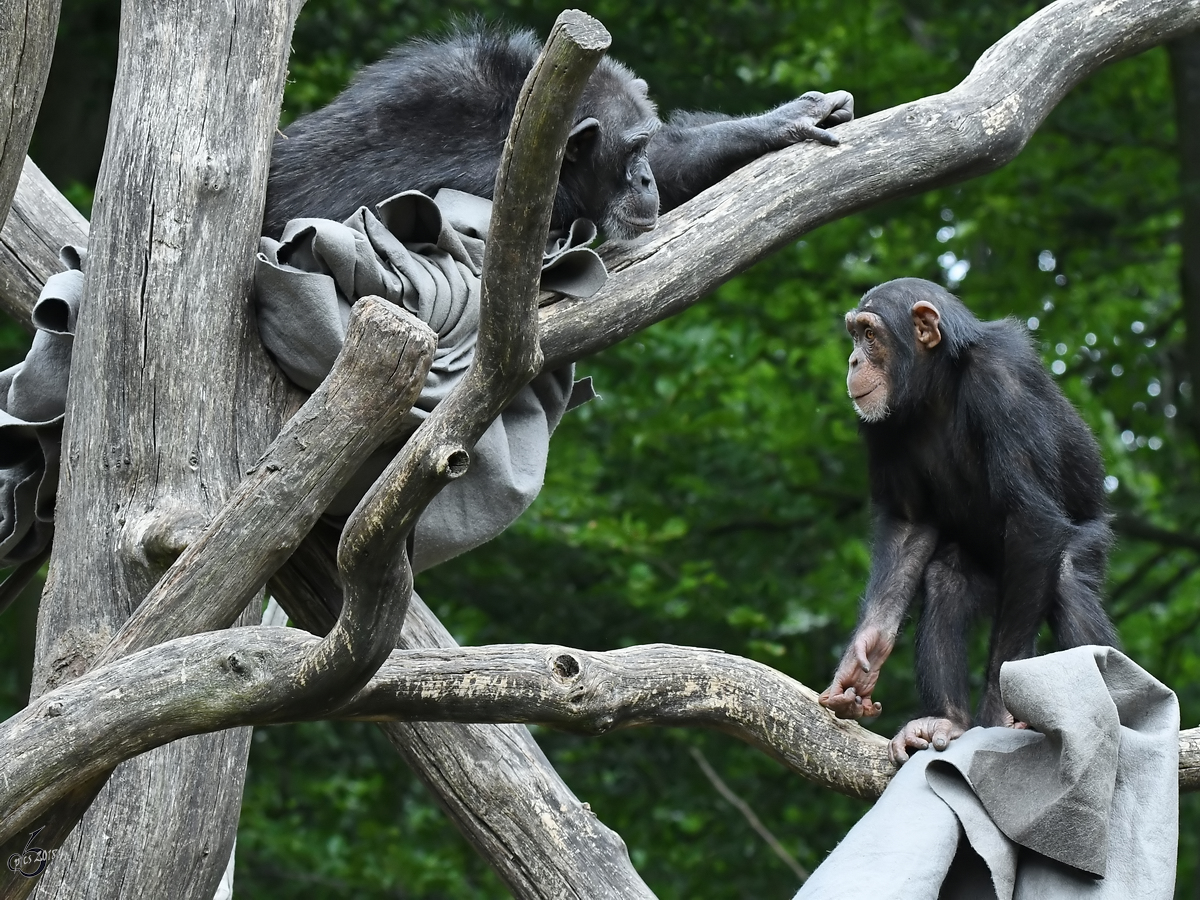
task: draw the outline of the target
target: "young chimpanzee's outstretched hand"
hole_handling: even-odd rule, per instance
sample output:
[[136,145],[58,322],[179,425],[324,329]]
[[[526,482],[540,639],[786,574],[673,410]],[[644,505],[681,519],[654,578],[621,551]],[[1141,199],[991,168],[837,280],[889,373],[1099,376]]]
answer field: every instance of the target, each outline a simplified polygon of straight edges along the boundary
[[880,629],[872,625],[863,625],[858,630],[846,651],[830,685],[819,697],[820,704],[834,712],[839,718],[856,719],[877,716],[882,710],[881,704],[872,700],[871,694],[878,680],[882,666],[892,651],[894,641],[888,639]]

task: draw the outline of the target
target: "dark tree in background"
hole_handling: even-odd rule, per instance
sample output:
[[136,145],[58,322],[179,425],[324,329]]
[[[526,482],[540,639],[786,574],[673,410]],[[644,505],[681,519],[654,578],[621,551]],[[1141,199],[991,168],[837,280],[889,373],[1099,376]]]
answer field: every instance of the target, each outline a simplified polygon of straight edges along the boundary
[[[1196,238],[1196,129],[1200,100],[1196,39],[1186,38],[1103,69],[1069,93],[1014,161],[997,172],[835,220],[770,256],[694,308],[584,362],[604,398],[569,415],[554,439],[546,487],[535,506],[501,539],[422,576],[418,589],[462,644],[556,642],[596,650],[659,641],[721,649],[769,664],[806,683],[822,684],[841,652],[868,569],[865,464],[843,379],[848,345],[839,317],[868,287],[901,274],[931,278],[959,293],[981,317],[1012,315],[1028,324],[1049,369],[1102,441],[1118,538],[1107,594],[1127,652],[1179,693],[1185,728],[1200,718],[1200,536],[1200,408],[1193,389],[1199,316],[1193,278],[1180,268]],[[949,89],[964,78],[983,51],[1039,8],[1039,4],[870,2],[630,3],[607,0],[588,9],[613,31],[612,53],[648,80],[660,107],[756,112],[808,89],[851,89],[859,117]],[[803,781],[767,757],[718,734],[648,729],[586,739],[535,728],[538,740],[563,778],[628,845],[634,865],[659,897],[787,896],[866,807]],[[255,730],[239,831],[235,891],[241,897],[499,897],[506,892],[488,866],[457,833],[377,729],[364,724],[315,723]],[[282,112],[286,120],[326,102],[360,66],[412,35],[443,28],[452,14],[499,18],[546,34],[560,8],[548,4],[310,0],[297,21]],[[30,154],[87,214],[105,136],[101,121],[115,73],[117,4],[106,0],[64,0],[57,51]],[[27,701],[37,591],[32,590],[0,619],[0,714],[10,715]],[[916,705],[910,646],[901,638],[877,730],[889,735]],[[1194,793],[1182,796],[1179,897],[1195,896],[1200,809]],[[5,366],[24,354],[26,333],[6,320],[0,339]]]

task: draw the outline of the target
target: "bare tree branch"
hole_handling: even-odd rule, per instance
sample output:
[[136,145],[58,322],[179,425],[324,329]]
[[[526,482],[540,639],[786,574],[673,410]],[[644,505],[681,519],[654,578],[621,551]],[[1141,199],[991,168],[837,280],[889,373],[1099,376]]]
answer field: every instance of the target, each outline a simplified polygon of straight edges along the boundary
[[1114,522],[1114,529],[1122,536],[1159,544],[1165,547],[1179,548],[1200,552],[1200,536],[1183,532],[1173,531],[1156,525],[1138,516],[1128,513],[1119,513]]
[[437,339],[427,324],[380,298],[367,297],[353,307],[343,346],[329,375],[292,418],[201,535],[183,546],[157,546],[152,525],[148,551],[176,561],[95,661],[97,666],[174,637],[228,627],[293,551],[364,461],[400,428],[424,384]]
[[31,313],[40,291],[48,277],[63,270],[58,251],[65,245],[87,246],[88,222],[54,187],[31,160],[26,157],[10,212],[0,231],[0,307],[25,329],[32,332]]
[[[263,724],[322,717],[382,721],[515,722],[536,723],[578,733],[599,734],[632,727],[702,727],[724,732],[766,752],[807,779],[836,791],[864,798],[878,797],[894,773],[884,738],[834,716],[818,704],[816,692],[763,664],[716,651],[666,645],[648,645],[607,652],[589,652],[553,645],[495,645],[484,647],[394,651],[361,692],[330,713],[296,704],[292,682],[297,662],[323,640],[301,630],[259,627],[192,635],[150,648],[93,671],[41,697],[0,727],[0,740],[7,751],[0,764],[0,837],[18,832],[82,781],[104,772],[123,759],[183,736],[241,724]],[[1180,790],[1200,790],[1200,727],[1180,734]]]
[[542,308],[542,345],[548,369],[594,353],[690,306],[729,278],[819,226],[883,202],[983,174],[1012,160],[1061,98],[1082,79],[1108,63],[1135,54],[1200,26],[1200,5],[1192,0],[1059,0],[1036,13],[986,51],[967,78],[957,88],[838,126],[839,147],[804,143],[764,156],[659,220],[657,229],[629,244],[605,246],[603,254],[612,276],[599,295],[585,300],[563,299]]
[[[551,368],[608,345],[691,304],[726,278],[819,224],[882,201],[977,174],[1011,160],[1063,92],[1104,63],[1176,35],[1200,23],[1200,7],[1195,2],[1063,0],[1044,9],[986,54],[968,79],[955,90],[840,127],[841,148],[802,146],[760,160],[662,220],[659,231],[631,244],[604,250],[614,274],[604,293],[590,301],[559,301],[542,311],[544,364]],[[497,738],[480,749],[477,759],[511,764],[517,785],[527,769],[543,775],[545,762],[528,744],[509,743],[511,732],[478,728],[470,732]],[[466,729],[394,726],[391,732],[412,743],[427,741],[425,767],[454,758],[443,744],[467,736]],[[544,872],[522,874],[518,860],[503,875],[520,896],[548,896]],[[28,285],[33,269],[11,272],[22,260],[0,247],[0,291],[7,298],[10,284]],[[466,796],[476,788],[477,771],[463,769],[461,786],[449,775],[442,795],[449,805],[469,806]],[[110,464],[97,450],[124,446],[119,431],[83,447],[80,466]],[[68,673],[99,649],[62,646],[50,658]],[[135,316],[126,321],[117,316],[113,339],[135,344],[147,325]],[[1200,740],[1185,732],[1180,783],[1190,785]],[[872,776],[873,769],[857,770],[852,754],[827,763],[843,781]],[[333,590],[317,592],[327,615],[342,595],[335,570],[317,573]],[[159,236],[148,244],[156,253],[175,247],[176,231],[155,227],[153,217],[144,233]],[[187,517],[178,517],[165,533],[180,543],[195,529]],[[124,591],[149,577],[126,571],[110,579]],[[499,819],[487,809],[471,813],[482,828]],[[519,372],[537,356],[518,353],[514,365]],[[125,235],[132,247],[142,247],[142,234],[135,229]],[[99,505],[94,520],[107,518],[118,505]],[[30,294],[14,288],[20,310]],[[101,398],[93,398],[107,417],[113,412]],[[138,296],[136,283],[123,287],[130,297]],[[385,506],[408,507],[410,502],[392,499]],[[219,477],[211,481],[219,495],[224,487]],[[192,208],[187,202],[160,208]],[[103,634],[106,616],[93,631]],[[147,452],[136,465],[156,458]],[[225,641],[242,639],[233,634],[220,636]],[[153,181],[143,193],[153,198]],[[114,457],[116,468],[130,463]],[[130,471],[134,481],[145,473]],[[126,191],[137,196],[136,183]],[[426,770],[429,781],[440,776]]]
[[762,838],[781,861],[791,869],[801,883],[808,880],[810,873],[787,851],[776,837],[762,822],[749,804],[735,793],[714,769],[702,751],[693,745],[689,750],[702,772],[722,798],[737,810],[757,834]]
[[[290,390],[267,358],[250,322],[248,292],[270,153],[286,72],[292,5],[286,0],[236,0],[216,5],[198,0],[129,0],[121,5],[120,50],[107,145],[97,187],[82,303],[74,346],[50,573],[40,606],[32,693],[36,695],[85,669],[166,569],[151,546],[181,546],[194,537],[281,428]],[[233,843],[250,734],[242,730],[196,737],[124,763],[89,809],[71,849],[36,880],[42,896],[73,896],[115,885],[130,895],[210,900]],[[78,817],[79,807],[46,821],[43,847],[57,847]],[[6,869],[0,873],[0,897],[24,896],[33,885]]]

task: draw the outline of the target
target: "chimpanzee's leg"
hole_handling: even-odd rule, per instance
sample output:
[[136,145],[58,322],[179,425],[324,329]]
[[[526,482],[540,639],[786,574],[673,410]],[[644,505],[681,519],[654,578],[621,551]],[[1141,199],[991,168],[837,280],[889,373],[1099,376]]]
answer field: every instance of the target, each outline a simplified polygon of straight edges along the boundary
[[1050,612],[1056,593],[1061,558],[1070,541],[1076,526],[1058,516],[1049,513],[1039,516],[1010,516],[1005,525],[1004,553],[1005,559],[999,599],[993,627],[984,692],[976,719],[977,724],[988,726],[1011,724],[1011,718],[1000,699],[1000,668],[1004,662],[1031,657],[1035,653],[1037,633]]
[[977,568],[958,545],[948,544],[939,548],[926,567],[924,575],[924,602],[917,631],[916,648],[916,666],[918,685],[926,715],[904,726],[891,743],[888,752],[895,763],[907,761],[910,749],[922,749],[931,745],[941,750],[970,725],[967,645],[969,628],[978,615],[995,607],[997,592],[995,582]]
[[926,714],[946,717],[966,726],[971,721],[970,709],[967,648],[970,626],[980,614],[994,609],[997,594],[994,582],[979,571],[957,544],[948,544],[940,548],[926,568],[924,579],[924,603],[916,634],[916,667],[918,687]]
[[1101,604],[1100,598],[1106,579],[1107,554],[1112,542],[1112,535],[1106,519],[1096,519],[1076,525],[1071,538],[1061,557],[1056,590],[1049,615],[1050,625],[1059,647],[1064,649],[1090,644],[1118,646],[1117,635]]

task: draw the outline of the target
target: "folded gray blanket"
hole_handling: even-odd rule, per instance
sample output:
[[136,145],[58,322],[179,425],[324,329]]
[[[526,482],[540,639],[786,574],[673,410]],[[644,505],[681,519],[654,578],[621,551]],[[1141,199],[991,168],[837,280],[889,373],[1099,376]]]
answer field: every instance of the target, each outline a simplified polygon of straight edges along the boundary
[[[317,219],[294,220],[286,226],[279,241],[262,238],[255,279],[260,335],[282,369],[299,385],[311,391],[323,380],[342,346],[352,303],[364,295],[378,295],[406,309],[434,328],[439,340],[429,375],[406,425],[409,435],[466,373],[473,358],[479,323],[480,276],[492,205],[489,200],[445,189],[433,199],[415,191],[398,194],[378,206],[375,214],[363,207],[343,223]],[[490,540],[504,530],[533,502],[543,482],[550,435],[568,408],[591,397],[590,381],[573,386],[573,366],[536,377],[495,420],[472,450],[469,472],[446,486],[423,512],[414,531],[412,568],[418,572]],[[541,287],[580,297],[592,296],[608,277],[598,256],[584,246],[597,235],[594,224],[578,219],[567,234],[554,237],[546,250]],[[378,451],[327,511],[334,516],[347,515],[401,445],[403,439]]]
[[[314,219],[291,221],[278,241],[263,237],[256,269],[256,306],[262,340],[288,377],[310,391],[324,379],[342,346],[351,304],[365,294],[379,295],[417,315],[435,330],[439,340],[430,374],[407,423],[410,434],[465,374],[473,357],[479,321],[480,274],[492,202],[455,191],[441,191],[435,199],[411,191],[382,202],[375,213],[363,208],[344,223]],[[51,541],[61,436],[74,332],[83,285],[84,251],[67,247],[61,256],[68,270],[48,280],[32,316],[38,330],[25,362],[0,373],[0,568],[34,558]],[[475,547],[500,533],[528,507],[542,486],[550,435],[567,409],[593,396],[589,379],[573,385],[573,367],[541,375],[519,393],[473,448],[469,473],[449,484],[423,513],[414,532],[413,565],[419,571]],[[585,246],[597,236],[594,224],[578,219],[567,233],[553,236],[546,250],[541,287],[578,297],[591,296],[604,284],[607,274],[598,256]],[[334,516],[347,514],[398,449],[398,442],[381,450],[365,465],[328,512]]]
[[927,900],[1014,900],[1169,900],[1174,893],[1178,829],[1178,705],[1175,694],[1115,649],[1084,647],[1004,664],[1000,677],[1006,708],[1032,729],[973,728],[943,751],[923,750],[902,767],[877,803],[852,829],[796,895],[796,900],[853,898]]

